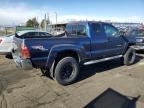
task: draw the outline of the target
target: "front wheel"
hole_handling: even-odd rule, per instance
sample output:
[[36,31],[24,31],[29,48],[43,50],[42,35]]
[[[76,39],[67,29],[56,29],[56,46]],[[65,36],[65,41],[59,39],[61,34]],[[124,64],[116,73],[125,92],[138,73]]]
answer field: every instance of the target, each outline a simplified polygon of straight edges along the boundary
[[66,57],[62,59],[58,62],[58,63],[55,69],[55,80],[60,84],[65,86],[66,85],[72,84],[77,78],[79,73],[79,67],[78,63],[76,59],[72,57]]
[[129,65],[133,64],[135,62],[136,54],[135,50],[133,48],[129,48],[126,52],[124,56],[124,64],[128,66]]

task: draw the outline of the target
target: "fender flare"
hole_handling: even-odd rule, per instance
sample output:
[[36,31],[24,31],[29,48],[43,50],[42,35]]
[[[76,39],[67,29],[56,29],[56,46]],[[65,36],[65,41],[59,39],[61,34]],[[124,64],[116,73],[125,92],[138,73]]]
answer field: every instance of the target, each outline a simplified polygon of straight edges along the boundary
[[47,61],[45,67],[49,67],[50,68],[55,60],[55,58],[56,58],[58,53],[65,51],[70,51],[68,50],[76,52],[78,54],[79,58],[79,62],[85,59],[86,58],[85,49],[81,46],[70,44],[57,44],[59,45],[55,45],[52,47],[51,48],[47,57]]

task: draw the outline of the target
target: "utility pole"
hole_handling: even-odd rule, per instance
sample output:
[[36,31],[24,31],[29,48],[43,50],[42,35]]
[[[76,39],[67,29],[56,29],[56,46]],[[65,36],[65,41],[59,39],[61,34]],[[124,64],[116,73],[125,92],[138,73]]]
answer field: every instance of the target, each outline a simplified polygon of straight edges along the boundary
[[47,24],[49,24],[49,13],[47,13]]
[[[36,20],[38,23],[40,23],[38,21],[38,17],[37,15]],[[38,24],[37,29],[38,30],[40,25]]]
[[44,21],[45,19],[44,23],[45,21],[44,25],[46,26],[44,26],[45,30],[46,33],[47,29],[47,18],[45,13]]
[[51,32],[50,29],[50,24],[49,26],[50,22],[50,17],[48,12],[47,14],[47,31],[50,32]]
[[57,36],[57,28],[56,30],[57,26],[56,27],[57,23],[57,12],[55,12],[56,23],[55,24],[55,31]]
[[57,25],[57,12],[55,12],[56,22]]

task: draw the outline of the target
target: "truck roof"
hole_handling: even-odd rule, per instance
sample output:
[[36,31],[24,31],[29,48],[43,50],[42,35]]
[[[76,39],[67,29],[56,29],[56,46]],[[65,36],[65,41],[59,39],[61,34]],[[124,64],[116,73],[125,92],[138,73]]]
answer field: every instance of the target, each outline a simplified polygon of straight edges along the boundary
[[110,24],[112,23],[98,21],[73,21],[75,22],[71,22],[66,25],[74,25],[81,24],[85,25],[91,23],[103,23]]

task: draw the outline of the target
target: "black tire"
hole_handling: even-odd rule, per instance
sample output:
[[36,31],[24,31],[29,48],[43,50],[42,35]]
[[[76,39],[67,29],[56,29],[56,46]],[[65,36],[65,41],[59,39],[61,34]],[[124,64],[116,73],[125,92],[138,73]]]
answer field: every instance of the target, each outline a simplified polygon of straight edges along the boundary
[[135,62],[136,54],[135,50],[133,48],[129,48],[126,52],[124,56],[124,64],[128,66],[133,64]]
[[13,59],[13,58],[12,54],[11,54],[4,56],[8,59]]
[[75,58],[71,57],[66,57],[62,59],[58,62],[58,63],[55,69],[55,80],[60,84],[65,86],[71,84],[75,82],[79,74],[79,65]]

